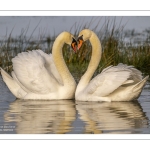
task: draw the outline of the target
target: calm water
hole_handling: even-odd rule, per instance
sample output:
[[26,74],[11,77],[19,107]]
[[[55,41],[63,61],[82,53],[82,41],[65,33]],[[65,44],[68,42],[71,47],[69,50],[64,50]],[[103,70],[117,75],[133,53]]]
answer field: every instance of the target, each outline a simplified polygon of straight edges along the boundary
[[0,76],[0,134],[16,134],[23,133],[21,134],[39,133],[37,134],[43,133],[58,134],[56,133],[69,134],[86,134],[84,133],[93,134],[107,134],[116,133],[149,134],[150,132],[150,83],[147,83],[141,95],[137,101],[131,102],[113,102],[109,103],[105,102],[76,102],[72,100],[60,100],[56,101],[40,100],[25,100],[17,99],[11,94]]

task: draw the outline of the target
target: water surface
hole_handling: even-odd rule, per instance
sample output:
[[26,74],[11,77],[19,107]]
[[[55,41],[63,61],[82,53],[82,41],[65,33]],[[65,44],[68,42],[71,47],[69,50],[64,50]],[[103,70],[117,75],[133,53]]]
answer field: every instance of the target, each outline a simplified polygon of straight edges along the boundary
[[37,100],[27,100],[17,99],[12,95],[0,76],[0,134],[34,134],[32,133],[40,134],[115,134],[113,133],[122,134],[149,134],[150,132],[150,82],[146,85],[138,100],[131,102],[110,102],[112,103],[104,102],[76,102],[73,100]]

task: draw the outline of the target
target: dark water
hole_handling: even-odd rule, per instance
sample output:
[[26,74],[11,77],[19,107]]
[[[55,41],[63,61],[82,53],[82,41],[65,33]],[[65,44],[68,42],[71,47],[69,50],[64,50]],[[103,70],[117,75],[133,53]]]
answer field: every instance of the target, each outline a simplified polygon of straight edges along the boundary
[[60,133],[65,134],[107,134],[116,133],[149,134],[150,132],[150,82],[146,85],[138,100],[133,102],[113,102],[109,103],[105,102],[78,102],[78,103],[73,100],[60,100],[56,101],[40,100],[26,100],[16,99],[9,91],[5,84],[2,80],[0,75],[0,133],[3,134],[29,134],[33,133],[44,134],[56,134]]

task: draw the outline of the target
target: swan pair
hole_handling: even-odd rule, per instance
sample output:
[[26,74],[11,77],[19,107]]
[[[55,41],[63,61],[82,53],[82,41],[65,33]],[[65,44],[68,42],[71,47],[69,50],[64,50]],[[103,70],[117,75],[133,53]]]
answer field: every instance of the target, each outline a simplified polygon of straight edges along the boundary
[[[148,76],[143,79],[141,72],[132,66],[128,66],[124,64],[119,64],[116,66],[110,66],[106,68],[99,74],[95,78],[91,79],[95,71],[99,64],[101,58],[102,52],[101,44],[96,34],[92,31],[88,29],[83,29],[79,34],[77,42],[73,35],[68,32],[63,32],[59,34],[54,43],[52,50],[52,54],[49,55],[40,50],[35,50],[28,52],[22,52],[12,59],[13,65],[12,77],[1,68],[1,73],[4,81],[10,90],[17,98],[26,99],[71,99],[75,98],[75,100],[84,101],[130,101],[138,98],[149,76]],[[89,64],[88,69],[82,77],[77,86],[74,79],[68,69],[63,58],[62,53],[62,48],[65,43],[70,45],[75,52],[77,49],[77,44],[79,50],[85,40],[90,40],[92,47],[92,53],[91,60]]]

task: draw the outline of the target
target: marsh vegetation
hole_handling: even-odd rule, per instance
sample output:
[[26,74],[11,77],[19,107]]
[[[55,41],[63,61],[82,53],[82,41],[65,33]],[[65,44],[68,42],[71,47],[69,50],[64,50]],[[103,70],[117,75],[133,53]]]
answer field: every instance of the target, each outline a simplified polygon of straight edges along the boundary
[[[134,30],[124,30],[125,25],[116,25],[114,19],[113,21],[107,20],[103,25],[100,30],[97,25],[92,29],[98,36],[101,41],[102,47],[103,52],[101,61],[95,73],[95,75],[100,72],[106,67],[110,65],[116,65],[119,63],[123,63],[134,66],[141,71],[146,74],[150,74],[150,28],[143,31],[143,32],[139,33],[133,29]],[[37,49],[41,49],[46,53],[51,53],[53,43],[56,37],[57,36],[49,36],[47,37],[43,35],[39,35],[35,40],[33,34],[36,29],[31,33],[30,37],[27,37],[26,35],[28,28],[25,29],[23,29],[19,36],[15,37],[11,37],[11,33],[4,39],[0,41],[0,67],[4,68],[6,71],[11,72],[12,70],[12,63],[11,59],[17,55],[18,53]],[[76,76],[81,76],[86,69],[90,60],[91,56],[91,45],[89,41],[86,41],[83,45],[80,50],[76,53],[66,44],[64,45],[63,50],[63,55],[66,62],[71,72]],[[80,25],[76,25],[71,28],[75,28],[75,32],[71,34],[74,34],[76,38],[81,30],[85,28],[90,28],[91,23],[84,25],[85,24]]]

